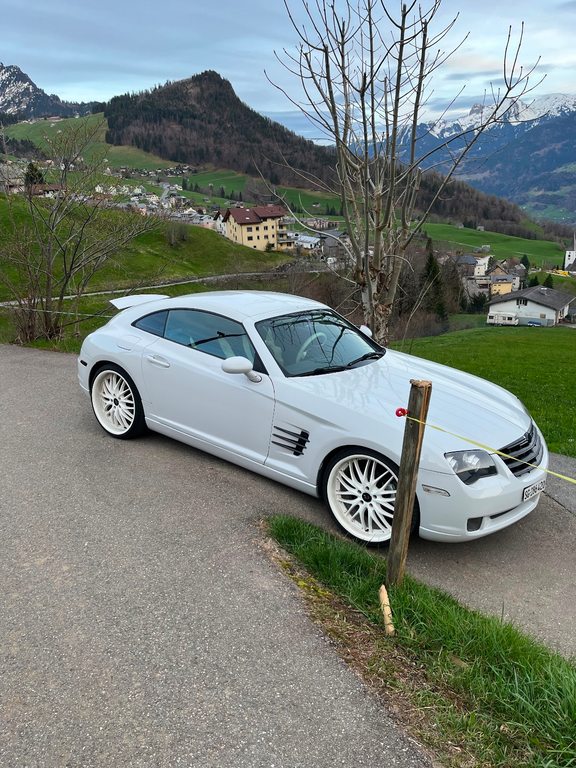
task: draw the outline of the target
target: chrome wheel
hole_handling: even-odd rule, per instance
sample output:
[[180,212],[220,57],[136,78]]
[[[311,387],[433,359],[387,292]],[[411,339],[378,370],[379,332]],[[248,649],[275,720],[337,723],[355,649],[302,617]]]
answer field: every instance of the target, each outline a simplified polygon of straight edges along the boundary
[[127,438],[135,436],[143,431],[144,421],[142,408],[137,389],[128,375],[118,367],[110,365],[100,370],[94,378],[91,389],[91,397],[93,409],[97,420],[106,432],[115,437],[122,438]]
[[328,467],[325,476],[325,497],[336,520],[343,529],[352,536],[365,542],[380,543],[390,541],[391,529],[398,482],[398,468],[390,461],[369,451],[340,454],[334,458]]

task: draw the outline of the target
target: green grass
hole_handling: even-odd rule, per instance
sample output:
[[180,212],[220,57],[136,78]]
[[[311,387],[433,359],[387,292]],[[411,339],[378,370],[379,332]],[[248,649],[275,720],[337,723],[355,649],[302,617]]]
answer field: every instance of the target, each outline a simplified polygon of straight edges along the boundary
[[490,245],[492,254],[499,260],[513,257],[520,258],[524,255],[528,256],[530,263],[534,266],[540,266],[544,263],[559,266],[563,263],[565,250],[562,246],[549,241],[525,239],[496,233],[464,228],[460,228],[447,224],[425,223],[424,229],[436,244],[444,243],[456,250],[467,252],[485,245]]
[[[326,212],[327,208],[333,208],[338,212],[340,209],[340,202],[337,196],[328,194],[301,189],[284,187],[278,187],[277,190],[279,195],[294,209],[303,211],[302,215],[305,217],[319,217],[326,218]],[[342,217],[335,216],[336,219],[342,222]]]
[[480,327],[485,328],[486,324],[486,313],[478,314],[460,313],[458,314],[453,314],[449,316],[449,331],[451,332],[476,328]]
[[[223,274],[267,271],[289,260],[288,256],[275,253],[268,254],[239,245],[206,228],[168,222],[160,225],[158,230],[144,234],[135,239],[128,247],[121,251],[92,279],[89,291],[95,291],[137,286]],[[21,224],[26,221],[25,201],[15,198],[9,202],[16,219]],[[0,219],[8,220],[8,201],[0,195]],[[167,233],[171,227],[178,233],[182,233],[183,240],[177,237],[175,245],[170,245]],[[12,299],[8,286],[0,284],[0,301]]]
[[101,124],[96,141],[92,142],[85,152],[85,159],[89,161],[96,156],[103,156],[107,158],[109,166],[113,168],[127,167],[151,170],[168,168],[174,166],[173,162],[167,161],[133,147],[123,146],[116,147],[105,142],[105,132],[107,128],[107,122],[101,112],[84,118],[73,118],[56,121],[44,120],[39,120],[33,123],[19,123],[5,128],[6,136],[21,139],[28,139],[41,148],[45,148],[47,139],[55,135],[59,131],[66,130],[67,125],[81,120],[95,126]]
[[[207,170],[192,174],[188,177],[190,185],[198,184],[201,189],[208,189],[212,183],[213,192],[210,201],[224,205],[233,192],[237,194],[241,191],[244,197],[246,184],[251,179],[248,175],[232,171],[222,170]],[[337,196],[304,189],[276,186],[275,192],[292,207],[305,211],[305,215],[318,216],[324,216],[327,206],[332,207],[339,211],[340,203]],[[220,197],[220,192],[223,187],[226,197]],[[245,204],[249,204],[253,201],[245,199]],[[196,193],[203,200],[204,194]]]
[[576,379],[576,329],[558,327],[546,328],[515,327],[511,328],[484,327],[431,337],[421,338],[394,345],[403,351],[463,370],[494,382],[513,392],[524,402],[545,435],[550,451],[576,457],[576,403],[573,384]]
[[[416,726],[416,735],[425,740],[435,731],[431,741],[447,752],[449,745],[458,745],[462,762],[444,757],[450,765],[508,766],[538,768],[568,768],[576,765],[576,669],[574,665],[523,634],[511,625],[467,609],[445,593],[421,584],[407,576],[401,585],[388,591],[397,635],[392,639],[382,639],[378,653],[369,659],[370,676],[386,681],[387,686],[411,697],[411,705],[434,724],[429,732]],[[305,522],[285,516],[275,516],[269,520],[269,529],[274,539],[326,588],[343,599],[357,616],[361,614],[368,625],[381,625],[378,591],[386,579],[386,564],[383,558],[351,542],[334,537]],[[426,682],[410,692],[407,679],[386,658],[393,649],[409,656],[414,676],[422,674]]]
[[109,265],[96,275],[92,283],[92,290],[128,287],[149,282],[171,281],[225,274],[240,274],[246,272],[267,271],[287,261],[287,256],[274,253],[269,254],[240,246],[205,228],[185,225],[186,239],[173,246],[168,245],[165,228],[140,236]]
[[243,192],[246,184],[250,177],[248,175],[229,170],[205,170],[190,175],[188,178],[190,185],[198,184],[200,188],[208,188],[212,183],[214,193],[218,194],[222,186],[225,190],[227,195],[232,191],[239,192]]
[[550,273],[552,277],[552,287],[556,290],[563,291],[563,292],[576,294],[576,278],[547,272],[548,271],[542,271],[530,274],[530,278],[535,277],[538,279],[539,284],[543,284]]

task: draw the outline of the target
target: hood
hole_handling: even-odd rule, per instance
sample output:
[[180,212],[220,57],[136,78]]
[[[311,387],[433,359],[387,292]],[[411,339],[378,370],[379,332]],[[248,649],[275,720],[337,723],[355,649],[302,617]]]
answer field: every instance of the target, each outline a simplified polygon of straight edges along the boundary
[[[384,440],[399,456],[405,420],[395,415],[398,408],[407,408],[412,379],[431,381],[432,386],[422,458],[437,456],[439,452],[464,450],[472,446],[471,440],[497,450],[521,437],[530,427],[531,419],[526,409],[517,397],[499,386],[478,377],[416,357],[388,350],[383,358],[368,365],[342,372],[309,377],[292,378],[285,380],[302,391],[303,401],[315,417],[334,422],[334,404],[338,404],[337,415],[341,427],[357,434],[361,431],[376,434],[380,429],[385,436]],[[433,429],[433,425],[444,431]]]

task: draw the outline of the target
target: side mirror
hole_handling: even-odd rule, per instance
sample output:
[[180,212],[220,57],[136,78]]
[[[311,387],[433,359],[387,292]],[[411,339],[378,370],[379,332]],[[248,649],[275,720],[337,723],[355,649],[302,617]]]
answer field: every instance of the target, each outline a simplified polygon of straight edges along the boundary
[[249,380],[253,382],[259,382],[263,379],[258,373],[254,372],[252,363],[246,358],[242,356],[235,356],[224,359],[221,366],[224,373],[237,374],[245,374]]
[[365,335],[371,339],[373,335],[371,329],[367,326],[363,324],[364,325],[359,326],[359,330]]

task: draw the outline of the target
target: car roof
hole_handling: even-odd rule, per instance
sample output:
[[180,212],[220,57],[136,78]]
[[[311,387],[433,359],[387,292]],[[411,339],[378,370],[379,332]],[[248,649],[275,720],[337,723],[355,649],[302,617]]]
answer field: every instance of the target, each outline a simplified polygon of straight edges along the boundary
[[241,321],[247,319],[261,319],[294,312],[327,308],[324,304],[303,297],[277,292],[241,290],[232,290],[228,291],[212,291],[169,298],[158,298],[158,295],[150,295],[150,301],[145,300],[145,294],[133,295],[133,305],[122,313],[131,319],[163,309],[198,309],[228,316]]

